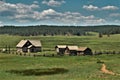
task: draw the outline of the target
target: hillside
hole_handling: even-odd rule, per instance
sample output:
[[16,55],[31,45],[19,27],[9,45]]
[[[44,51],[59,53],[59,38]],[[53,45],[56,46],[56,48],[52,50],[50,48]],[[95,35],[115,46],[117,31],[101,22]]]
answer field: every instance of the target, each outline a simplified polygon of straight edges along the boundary
[[6,34],[13,35],[28,36],[29,36],[43,35],[44,36],[49,35],[53,36],[58,35],[75,35],[79,36],[84,35],[92,35],[87,32],[96,32],[104,34],[119,34],[120,32],[120,26],[110,25],[93,26],[54,26],[50,25],[52,26],[48,25],[50,26],[44,25],[39,25],[35,26],[8,26],[0,27],[0,34]]
[[117,74],[120,74],[120,62],[119,64],[120,59],[119,55],[108,55],[90,56],[70,56],[52,57],[30,57],[20,56],[13,54],[1,54],[0,52],[0,80],[119,80],[120,78],[120,76],[118,75],[116,75],[106,74],[101,71],[102,64],[98,63],[97,62],[98,59],[105,62],[104,63],[107,65],[107,68]]
[[11,48],[15,48],[18,42],[23,39],[34,39],[41,40],[42,44],[44,50],[54,50],[54,47],[57,45],[63,44],[64,45],[74,45],[81,46],[85,47],[85,46],[89,47],[94,51],[115,51],[119,52],[120,51],[119,46],[120,48],[120,34],[112,35],[111,34],[109,38],[107,35],[103,35],[103,37],[101,38],[98,37],[98,34],[94,33],[90,33],[95,35],[91,36],[20,36],[0,35],[0,45],[1,49],[7,47],[5,46],[10,46]]
[[[2,53],[0,51],[0,80],[119,80],[120,75],[112,75],[101,71],[102,64],[100,63],[104,63],[107,67],[107,69],[115,73],[116,74],[120,74],[120,62],[119,64],[120,59],[119,54],[106,54],[90,56],[53,56],[55,57],[47,56],[49,57],[41,56],[37,57],[29,56],[22,56],[14,54],[10,54]],[[43,51],[38,53],[39,54],[56,54],[55,50],[54,49],[55,45],[60,44],[72,45],[85,46],[89,47],[94,51],[106,51],[111,52],[115,51],[116,52],[120,52],[119,47],[120,47],[119,42],[120,44],[120,34],[109,35],[111,36],[109,38],[107,35],[103,35],[103,37],[99,38],[98,35],[98,33],[90,32],[90,34],[94,34],[91,36],[25,36],[11,35],[3,34],[5,35],[0,35],[0,49],[2,49],[6,47],[6,46],[10,46],[12,48],[10,49],[15,49],[16,44],[22,39],[32,39],[41,40],[43,48]]]

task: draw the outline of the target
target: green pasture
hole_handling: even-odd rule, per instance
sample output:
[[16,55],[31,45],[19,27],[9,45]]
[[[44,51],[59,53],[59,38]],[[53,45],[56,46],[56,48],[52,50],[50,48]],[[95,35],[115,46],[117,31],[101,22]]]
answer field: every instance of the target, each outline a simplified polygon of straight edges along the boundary
[[13,54],[9,54],[1,53],[0,56],[0,80],[120,80],[120,75],[115,75],[105,74],[100,71],[102,65],[101,63],[97,63],[98,60],[100,60],[106,64],[108,69],[112,71],[117,74],[120,74],[120,55],[118,54],[101,55],[93,56],[66,56],[48,57],[37,57],[21,56]]
[[[105,74],[100,71],[102,64],[96,62],[100,61],[104,62],[107,66],[107,68],[117,74],[120,74],[120,54],[106,54],[94,56],[61,56],[47,57],[39,56],[41,57],[26,56],[22,56],[14,54],[12,54],[0,53],[0,80],[120,80],[120,75],[113,75]],[[9,46],[14,49],[15,49],[16,44],[22,39],[34,39],[41,40],[43,49],[43,52],[40,52],[40,54],[44,54],[45,53],[49,54],[53,53],[54,55],[56,52],[54,50],[55,45],[61,45],[59,44],[68,45],[72,45],[85,46],[89,47],[94,51],[113,51],[120,52],[120,34],[116,35],[112,35],[109,37],[108,37],[105,35],[101,38],[98,37],[98,34],[96,34],[92,36],[28,36],[30,37],[22,36],[18,36],[4,35],[0,35],[0,49],[7,47],[5,46]]]
[[78,45],[80,48],[80,46],[83,47],[88,47],[92,49],[94,51],[118,51],[116,52],[120,51],[120,34],[114,35],[109,36],[111,37],[107,37],[107,35],[105,35],[101,38],[98,37],[98,34],[93,33],[96,35],[92,36],[31,36],[27,37],[23,36],[25,37],[21,36],[16,36],[4,35],[0,35],[0,46],[1,48],[7,46],[9,46],[15,48],[16,44],[22,39],[34,39],[41,40],[42,44],[43,50],[49,49],[50,50],[54,50],[54,47],[57,45]]

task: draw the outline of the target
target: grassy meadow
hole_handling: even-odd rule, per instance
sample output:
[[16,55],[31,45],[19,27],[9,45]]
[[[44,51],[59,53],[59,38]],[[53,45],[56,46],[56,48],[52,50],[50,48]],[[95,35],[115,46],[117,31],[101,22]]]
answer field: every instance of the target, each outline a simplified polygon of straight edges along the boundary
[[54,47],[57,45],[62,45],[60,44],[67,45],[76,45],[80,47],[80,46],[83,47],[88,47],[92,49],[94,51],[120,51],[119,46],[120,48],[120,34],[112,35],[109,37],[108,37],[105,35],[101,38],[98,37],[98,34],[93,33],[96,35],[92,36],[33,36],[29,37],[17,36],[4,35],[0,35],[0,47],[10,46],[11,47],[15,48],[16,44],[22,39],[34,39],[41,40],[43,48],[43,50],[50,49],[50,50],[54,50]]
[[[120,80],[120,75],[113,75],[105,74],[100,71],[102,64],[96,62],[99,60],[103,61],[107,66],[107,68],[115,73],[120,74],[120,54],[110,54],[108,55],[106,54],[94,56],[65,56],[45,57],[39,57],[21,56],[13,54],[0,53],[0,80]],[[105,35],[101,38],[99,38],[97,34],[93,36],[28,36],[30,37],[4,35],[0,35],[0,45],[1,49],[7,45],[13,48],[15,48],[16,44],[22,39],[36,39],[41,40],[43,47],[43,52],[42,52],[39,54],[45,53],[49,54],[50,53],[56,53],[54,50],[55,45],[61,44],[72,45],[85,46],[89,47],[94,51],[115,51],[119,52],[120,50],[120,34],[114,35],[110,35],[112,36],[108,37]]]

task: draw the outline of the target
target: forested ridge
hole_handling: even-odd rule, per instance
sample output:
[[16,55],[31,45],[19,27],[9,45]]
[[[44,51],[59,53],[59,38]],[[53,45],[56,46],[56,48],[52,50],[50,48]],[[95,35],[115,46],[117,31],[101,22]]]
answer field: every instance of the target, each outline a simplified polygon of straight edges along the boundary
[[44,36],[49,35],[53,36],[58,35],[75,35],[79,36],[84,35],[91,35],[87,32],[96,32],[104,34],[120,34],[120,26],[113,25],[109,25],[93,26],[60,26],[44,25],[37,25],[35,26],[8,26],[0,27],[0,34],[6,34],[13,35],[28,36],[33,36],[42,35]]

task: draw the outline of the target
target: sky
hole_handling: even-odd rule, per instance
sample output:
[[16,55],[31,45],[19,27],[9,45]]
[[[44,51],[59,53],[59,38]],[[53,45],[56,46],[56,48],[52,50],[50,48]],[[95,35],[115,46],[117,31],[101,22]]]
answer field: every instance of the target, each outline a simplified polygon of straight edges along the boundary
[[100,25],[120,25],[120,0],[0,0],[0,26],[9,25],[21,26],[36,25],[66,25],[70,26],[72,25],[79,26],[83,26]]

